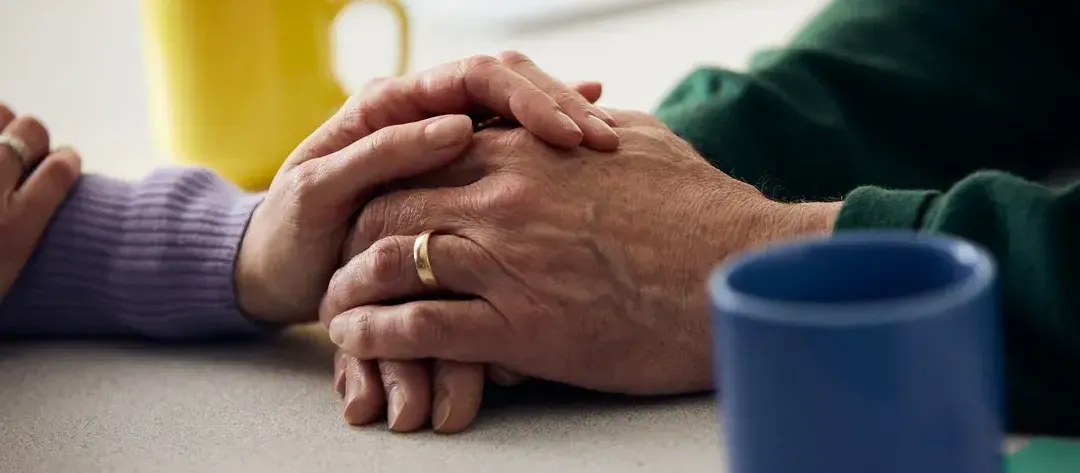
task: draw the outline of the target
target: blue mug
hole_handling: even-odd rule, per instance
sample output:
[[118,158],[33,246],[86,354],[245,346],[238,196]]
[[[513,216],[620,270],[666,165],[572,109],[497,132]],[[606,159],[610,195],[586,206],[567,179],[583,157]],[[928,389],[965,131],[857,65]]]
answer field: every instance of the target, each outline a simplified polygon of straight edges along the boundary
[[709,288],[714,310],[716,373],[722,425],[730,473],[999,473],[1002,468],[1003,417],[1001,344],[995,263],[985,251],[965,241],[910,232],[854,232],[825,239],[787,244],[745,254],[726,263],[711,276]]

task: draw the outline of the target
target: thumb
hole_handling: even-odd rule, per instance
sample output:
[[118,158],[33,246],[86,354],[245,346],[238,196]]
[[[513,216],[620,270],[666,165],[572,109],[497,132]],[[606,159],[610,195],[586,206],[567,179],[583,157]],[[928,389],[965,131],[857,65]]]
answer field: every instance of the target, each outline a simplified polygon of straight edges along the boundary
[[334,208],[344,205],[351,207],[375,187],[404,178],[411,177],[444,166],[459,156],[471,143],[473,131],[471,118],[463,115],[447,115],[417,122],[383,128],[335,153],[302,163],[292,170],[308,177],[306,189],[305,203],[314,206],[326,206]]

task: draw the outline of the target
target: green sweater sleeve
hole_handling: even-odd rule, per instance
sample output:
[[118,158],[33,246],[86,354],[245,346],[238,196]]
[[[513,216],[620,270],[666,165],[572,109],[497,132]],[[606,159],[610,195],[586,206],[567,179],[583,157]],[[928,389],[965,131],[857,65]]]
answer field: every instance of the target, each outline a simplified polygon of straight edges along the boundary
[[970,173],[984,168],[1004,169],[1028,179],[1041,179],[1062,166],[1063,151],[1075,147],[1080,94],[1074,63],[1051,21],[1065,14],[1018,0],[837,0],[806,25],[788,47],[757,55],[747,73],[705,68],[692,73],[661,104],[655,114],[717,166],[738,179],[761,186],[772,197],[785,200],[838,199],[860,185],[943,190]]
[[888,190],[878,187],[860,187],[847,196],[836,224],[837,230],[888,228],[904,228],[952,234],[981,244],[997,257],[1003,298],[1007,385],[1011,430],[1075,435],[1080,432],[1080,365],[1080,247],[1080,183],[1054,190],[1011,175],[994,171],[983,171],[965,178],[945,192]]
[[1055,189],[1033,183],[1071,165],[1069,158],[1080,158],[1080,93],[1075,34],[1080,2],[1057,0],[836,0],[805,27],[788,47],[757,56],[746,73],[707,68],[694,72],[661,103],[656,115],[699,150],[715,166],[737,178],[760,185],[767,194],[780,200],[825,200],[846,197],[837,228],[905,228],[950,233],[978,242],[993,252],[1000,264],[1004,299],[1010,426],[1013,430],[1080,434],[1080,314],[1080,186]]

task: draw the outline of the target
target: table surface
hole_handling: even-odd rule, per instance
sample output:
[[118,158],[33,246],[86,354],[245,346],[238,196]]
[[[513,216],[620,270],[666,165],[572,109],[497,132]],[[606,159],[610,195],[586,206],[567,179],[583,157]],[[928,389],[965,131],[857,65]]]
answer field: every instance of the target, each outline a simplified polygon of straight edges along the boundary
[[57,342],[0,346],[0,472],[249,472],[267,473],[313,471],[418,472],[686,472],[723,471],[712,402],[706,397],[654,400],[603,397],[555,387],[535,387],[513,392],[488,391],[480,419],[468,432],[451,437],[425,432],[407,435],[392,434],[383,427],[349,428],[342,422],[337,394],[331,388],[330,348],[308,336],[288,336],[276,342],[203,346],[155,346],[142,343],[89,343]]
[[[421,472],[722,471],[722,455],[716,432],[714,405],[709,397],[651,400],[598,397],[549,387],[510,392],[491,392],[476,427],[459,436],[394,435],[381,428],[352,429],[342,424],[337,396],[331,389],[330,349],[309,335],[289,336],[275,342],[243,345],[156,346],[138,343],[61,341],[0,345],[0,472],[78,471],[216,471],[265,473],[346,469],[368,471]],[[469,55],[513,48],[529,53],[544,67],[566,80],[593,79],[606,83],[605,105],[647,110],[692,66],[705,63],[741,67],[754,49],[782,43],[787,35],[825,0],[701,0],[669,3],[664,8],[637,10],[622,15],[510,32],[445,26],[417,11],[415,68],[423,68]],[[169,161],[150,142],[140,51],[137,1],[0,0],[0,41],[6,52],[0,77],[0,99],[45,119],[58,143],[72,144],[84,155],[86,170],[133,178]],[[365,47],[392,33],[385,14],[366,7],[343,22],[339,55],[342,81],[354,86],[390,67],[393,53]]]

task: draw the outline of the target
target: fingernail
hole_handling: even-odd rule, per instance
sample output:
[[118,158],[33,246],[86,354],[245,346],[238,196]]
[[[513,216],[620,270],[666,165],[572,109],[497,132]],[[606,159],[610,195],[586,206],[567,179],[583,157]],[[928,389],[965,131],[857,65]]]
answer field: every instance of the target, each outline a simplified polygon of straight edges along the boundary
[[428,145],[434,149],[445,148],[462,143],[471,132],[472,128],[471,120],[463,116],[449,116],[437,119],[427,124],[424,130],[425,137],[428,141]]
[[578,125],[567,115],[561,111],[556,110],[556,114],[557,118],[563,128],[574,133],[580,134],[583,132]]
[[337,345],[341,345],[344,340],[346,332],[348,328],[349,319],[345,316],[340,316],[333,318],[328,329],[329,337],[332,342]]
[[398,421],[405,404],[405,395],[397,388],[392,388],[391,392],[389,408],[389,426],[391,430],[396,430],[398,426]]
[[617,135],[613,129],[606,123],[598,117],[594,115],[589,115],[588,119],[591,124],[601,132],[613,135]]
[[441,430],[449,418],[451,406],[449,396],[445,394],[437,394],[436,396],[440,399],[437,403],[432,418],[433,422],[432,423],[434,430]]

